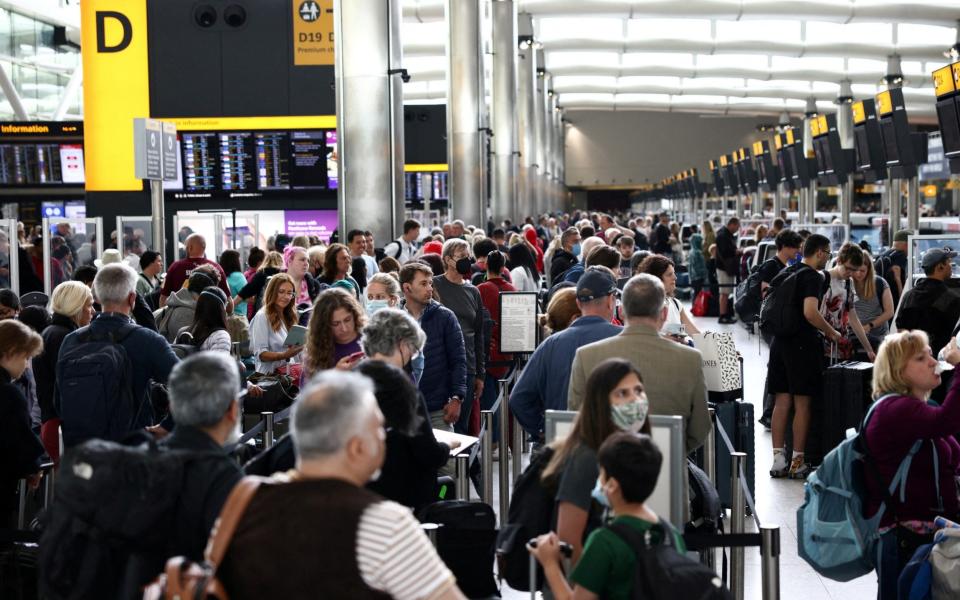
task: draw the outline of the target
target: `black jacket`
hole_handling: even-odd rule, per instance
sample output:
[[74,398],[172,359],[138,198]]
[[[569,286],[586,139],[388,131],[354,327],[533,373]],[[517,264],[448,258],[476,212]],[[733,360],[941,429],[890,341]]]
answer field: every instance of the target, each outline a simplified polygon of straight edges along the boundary
[[733,234],[725,227],[721,227],[717,232],[716,238],[717,252],[717,267],[722,269],[729,275],[735,277],[739,271],[739,263],[737,259],[737,248],[736,241]]
[[17,507],[17,497],[16,493],[19,479],[39,471],[41,460],[45,453],[41,441],[33,431],[26,398],[13,382],[9,373],[0,366],[0,519],[6,524],[6,516]]
[[551,285],[559,282],[562,278],[564,273],[579,261],[576,256],[562,248],[556,250],[551,260],[550,267],[550,279]]
[[161,443],[169,449],[195,451],[203,456],[191,459],[185,464],[183,480],[177,512],[176,524],[170,546],[173,555],[184,555],[194,561],[201,561],[212,528],[229,494],[242,477],[242,472],[235,462],[220,445],[204,432],[195,428],[181,425],[174,428],[173,433]]
[[[255,273],[253,277],[244,287],[240,289],[237,295],[241,300],[255,299],[254,304],[255,311],[259,311],[262,306],[263,299],[262,294],[265,290],[269,278],[276,274],[284,271],[272,267],[268,267]],[[314,278],[309,272],[305,274],[305,280],[307,283],[307,289],[311,300],[315,300],[322,290],[321,282]]]
[[960,296],[948,289],[945,283],[937,279],[923,278],[910,290],[903,295],[896,321],[897,330],[918,329],[925,331],[928,335],[931,349],[935,355],[948,343],[960,316]]
[[42,331],[43,345],[43,352],[32,360],[32,367],[36,380],[38,401],[41,409],[41,423],[59,416],[54,402],[56,375],[56,366],[61,345],[64,338],[78,327],[72,319],[60,314],[54,314],[50,325]]

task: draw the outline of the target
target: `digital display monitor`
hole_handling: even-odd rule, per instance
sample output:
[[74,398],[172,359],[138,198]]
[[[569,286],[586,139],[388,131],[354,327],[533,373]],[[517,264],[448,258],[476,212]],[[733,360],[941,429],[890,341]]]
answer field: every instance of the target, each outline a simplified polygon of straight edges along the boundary
[[405,201],[408,203],[422,203],[425,199],[426,193],[425,183],[428,175],[431,182],[431,202],[441,202],[449,200],[448,181],[448,172],[436,171],[434,172],[411,172],[405,173]]
[[82,187],[85,180],[82,122],[36,122],[0,122],[0,188],[31,187]]
[[854,138],[856,169],[863,174],[865,181],[874,182],[886,179],[887,175],[886,162],[883,151],[883,143],[877,118],[875,101],[871,99],[866,99],[854,103],[852,107],[854,127]]
[[960,158],[960,112],[958,108],[956,97],[949,97],[938,101],[936,106],[937,114],[945,156],[948,158]]
[[180,132],[182,190],[171,189],[174,198],[252,196],[300,196],[321,191],[337,189],[336,130],[304,130],[300,131],[258,131]]

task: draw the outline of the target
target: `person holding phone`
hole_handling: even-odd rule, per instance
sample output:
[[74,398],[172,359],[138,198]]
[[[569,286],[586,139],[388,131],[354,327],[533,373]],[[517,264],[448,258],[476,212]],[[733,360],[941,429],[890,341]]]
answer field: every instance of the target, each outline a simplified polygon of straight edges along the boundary
[[351,370],[364,355],[360,343],[360,331],[366,323],[364,312],[356,298],[341,288],[331,288],[322,292],[318,297],[308,324],[304,377],[308,378],[325,369]]
[[298,318],[294,303],[295,293],[295,285],[293,279],[285,273],[278,273],[269,280],[264,297],[264,305],[255,315],[250,327],[250,347],[255,359],[255,368],[258,373],[271,374],[285,366],[289,360],[298,356],[303,349],[303,345],[286,346],[288,332],[297,322]]

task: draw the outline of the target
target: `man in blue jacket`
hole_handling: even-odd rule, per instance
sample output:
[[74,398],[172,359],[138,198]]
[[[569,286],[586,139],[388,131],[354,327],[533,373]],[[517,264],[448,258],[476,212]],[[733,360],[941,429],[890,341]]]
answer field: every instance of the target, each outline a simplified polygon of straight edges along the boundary
[[412,261],[401,268],[400,280],[405,299],[405,308],[419,323],[427,338],[423,351],[424,359],[423,371],[419,381],[419,388],[425,397],[433,428],[453,431],[467,392],[467,369],[465,345],[458,319],[452,311],[433,300],[433,272],[426,264]]
[[512,392],[509,401],[511,410],[525,430],[537,439],[543,439],[544,415],[546,410],[567,410],[567,391],[572,363],[577,350],[582,346],[617,335],[623,329],[611,323],[616,305],[617,284],[612,272],[606,267],[596,266],[587,268],[577,285],[577,303],[582,315],[566,329],[547,338],[535,351]]

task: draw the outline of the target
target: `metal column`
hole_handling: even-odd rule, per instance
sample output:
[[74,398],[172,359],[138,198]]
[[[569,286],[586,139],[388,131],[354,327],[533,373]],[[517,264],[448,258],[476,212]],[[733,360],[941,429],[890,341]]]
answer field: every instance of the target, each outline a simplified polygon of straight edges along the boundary
[[532,17],[529,13],[524,13],[519,16],[518,31],[520,36],[517,74],[518,80],[518,141],[519,157],[517,218],[521,219],[526,216],[537,216],[539,210],[534,200],[536,185],[536,135],[534,122],[536,118],[535,93],[536,87],[536,52],[532,39],[533,30]]
[[513,0],[493,0],[492,5],[493,13],[493,77],[492,114],[494,157],[491,202],[491,211],[494,222],[499,223],[506,219],[516,220],[517,212],[517,71],[517,8]]
[[[837,100],[838,110],[837,115],[838,131],[841,147],[845,150],[852,150],[854,146],[854,134],[852,106],[853,98],[851,82],[848,78],[840,82],[840,91]],[[855,192],[853,174],[849,173],[847,182],[842,185],[839,210],[842,223],[849,225]]]
[[533,108],[532,121],[534,129],[533,155],[533,162],[535,166],[535,177],[531,185],[535,209],[538,214],[546,212],[547,203],[544,184],[546,176],[545,136],[543,115],[546,91],[545,85],[544,52],[538,48],[535,52],[535,74],[533,95]]
[[553,207],[552,198],[553,162],[551,156],[551,146],[552,130],[551,125],[552,103],[552,76],[547,72],[540,79],[542,90],[542,105],[540,113],[542,133],[541,146],[541,155],[542,159],[541,168],[541,188],[542,192],[541,205],[543,210],[548,210]]
[[483,99],[483,64],[481,58],[481,21],[479,0],[448,0],[446,12],[449,26],[448,58],[449,62],[448,92],[449,106],[447,113],[450,214],[450,218],[460,218],[467,222],[483,227],[486,223],[486,207],[483,193],[484,141],[482,129],[481,110]]
[[919,232],[919,200],[918,177],[915,176],[908,180],[907,207],[907,227],[915,232]]
[[763,600],[780,600],[780,571],[779,567],[780,547],[780,531],[778,525],[762,525],[760,529],[761,541],[761,568],[762,596]]
[[[731,452],[731,534],[741,534],[745,532],[745,511],[746,507],[740,472],[742,468],[746,463],[746,454],[742,452]],[[745,556],[743,547],[732,547],[731,552],[731,590],[734,600],[744,600],[744,578]]]
[[339,177],[338,202],[340,231],[363,229],[372,231],[377,240],[394,239],[401,229],[404,218],[404,143],[400,25],[402,18],[402,0],[334,0],[335,35],[336,101],[338,128]]
[[888,200],[887,204],[888,210],[888,245],[892,246],[893,237],[901,227],[902,199],[899,179],[889,178],[886,183]]

